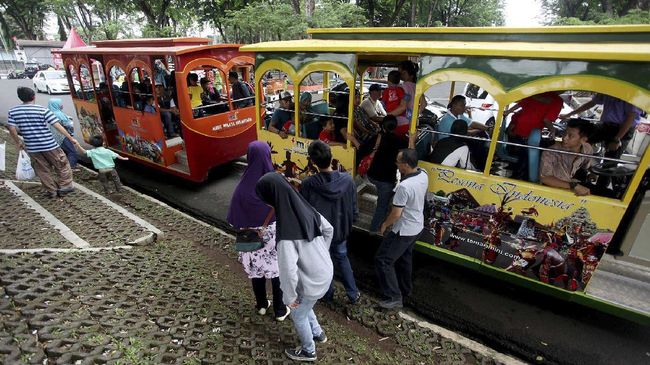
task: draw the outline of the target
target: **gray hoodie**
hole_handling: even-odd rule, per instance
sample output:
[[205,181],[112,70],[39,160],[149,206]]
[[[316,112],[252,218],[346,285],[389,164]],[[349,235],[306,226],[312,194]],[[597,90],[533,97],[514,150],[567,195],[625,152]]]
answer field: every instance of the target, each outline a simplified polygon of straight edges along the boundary
[[320,299],[328,290],[333,277],[333,265],[330,257],[329,250],[333,235],[333,226],[320,214],[320,229],[323,235],[315,237],[312,241],[302,240],[280,240],[276,246],[277,250],[281,288],[283,292],[283,300],[286,305],[293,303],[299,298],[314,300]]

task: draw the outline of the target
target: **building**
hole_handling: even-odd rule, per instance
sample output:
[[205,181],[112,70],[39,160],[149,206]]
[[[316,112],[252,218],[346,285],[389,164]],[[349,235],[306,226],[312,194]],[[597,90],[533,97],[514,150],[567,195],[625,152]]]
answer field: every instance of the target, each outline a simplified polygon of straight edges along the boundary
[[59,49],[64,46],[65,42],[61,41],[33,40],[22,40],[18,39],[14,41],[18,47],[25,52],[26,63],[34,63],[54,65],[54,60],[51,51],[54,49]]

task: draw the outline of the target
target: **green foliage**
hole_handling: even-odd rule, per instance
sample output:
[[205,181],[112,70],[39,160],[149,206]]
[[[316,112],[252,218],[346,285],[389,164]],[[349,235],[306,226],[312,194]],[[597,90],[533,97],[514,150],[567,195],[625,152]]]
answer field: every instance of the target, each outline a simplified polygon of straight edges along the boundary
[[[294,13],[292,7],[288,4],[280,4],[258,3],[256,4],[250,4],[239,10],[231,10],[226,12],[226,16],[223,20],[223,25],[228,36],[228,41],[236,43],[249,43],[265,41],[295,39],[306,37],[307,21],[303,15],[297,16]],[[255,22],[250,20],[255,18]]]
[[28,39],[43,39],[43,29],[45,21],[45,15],[48,10],[48,6],[44,0],[0,0],[0,10],[5,21],[9,18],[12,22],[7,22],[7,28],[12,33],[4,36],[10,38],[18,33]]
[[546,16],[546,23],[552,25],[583,25],[606,24],[650,24],[650,2],[646,1],[634,1],[590,0],[542,0],[541,4]]
[[358,6],[343,0],[324,0],[320,5],[316,7],[315,11],[310,23],[310,27],[317,28],[353,27],[361,27],[367,25],[367,20],[364,14],[364,10]]

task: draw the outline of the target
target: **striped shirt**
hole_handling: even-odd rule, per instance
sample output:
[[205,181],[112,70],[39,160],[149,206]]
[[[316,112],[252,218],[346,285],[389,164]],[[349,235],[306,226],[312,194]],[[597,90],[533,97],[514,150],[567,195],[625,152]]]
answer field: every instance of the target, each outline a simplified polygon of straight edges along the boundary
[[32,104],[23,104],[14,107],[9,110],[8,117],[8,125],[16,127],[19,131],[23,139],[26,151],[30,153],[44,152],[53,150],[59,147],[54,138],[48,126],[53,125],[58,122],[57,117],[49,110],[41,106]]

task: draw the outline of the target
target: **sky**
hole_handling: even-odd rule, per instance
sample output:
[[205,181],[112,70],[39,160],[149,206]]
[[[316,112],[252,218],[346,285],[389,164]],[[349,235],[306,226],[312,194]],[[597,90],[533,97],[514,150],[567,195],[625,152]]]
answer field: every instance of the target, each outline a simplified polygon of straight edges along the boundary
[[543,21],[541,7],[539,0],[506,0],[505,13],[505,26],[520,27],[541,26]]

